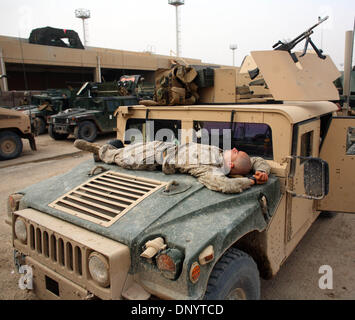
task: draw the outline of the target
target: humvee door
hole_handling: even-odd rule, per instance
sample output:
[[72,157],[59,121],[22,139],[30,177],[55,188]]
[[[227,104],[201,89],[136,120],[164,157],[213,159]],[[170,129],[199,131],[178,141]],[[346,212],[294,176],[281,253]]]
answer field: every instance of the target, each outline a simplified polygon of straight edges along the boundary
[[295,63],[287,51],[255,51],[250,53],[269,88],[271,93],[275,100],[286,101],[332,101],[339,100],[339,94],[333,82],[340,77],[340,73],[329,56],[322,60],[315,54],[311,52],[300,58],[300,53],[296,53],[300,61]]
[[333,211],[355,213],[355,199],[354,195],[355,185],[355,117],[333,117],[329,129],[325,138],[324,139],[320,152],[320,157],[329,163],[329,192],[327,196],[318,202],[318,210],[329,211]]

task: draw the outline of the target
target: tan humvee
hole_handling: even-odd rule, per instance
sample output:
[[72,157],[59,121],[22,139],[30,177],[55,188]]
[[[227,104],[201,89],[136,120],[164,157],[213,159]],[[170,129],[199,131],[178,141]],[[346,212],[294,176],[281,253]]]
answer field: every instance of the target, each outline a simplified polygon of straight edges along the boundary
[[[200,100],[210,105],[168,106],[141,106],[120,107],[117,111],[117,138],[127,143],[156,138],[178,139],[182,143],[195,140],[203,142],[204,133],[212,141],[211,131],[216,129],[215,142],[223,145],[223,130],[230,129],[231,145],[267,160],[272,169],[268,184],[254,187],[240,194],[228,195],[206,189],[189,176],[179,175],[168,176],[160,172],[128,171],[113,165],[102,164],[102,168],[109,171],[87,181],[87,171],[96,165],[92,161],[61,177],[59,182],[53,190],[53,180],[36,185],[33,190],[25,189],[18,198],[11,196],[9,202],[9,216],[12,220],[14,245],[17,264],[30,266],[34,273],[34,289],[39,297],[49,299],[71,299],[97,297],[103,299],[147,299],[154,296],[164,299],[239,298],[257,299],[260,295],[259,273],[264,279],[274,276],[322,210],[353,212],[355,207],[351,193],[353,189],[355,156],[347,153],[350,148],[348,141],[355,127],[355,118],[337,116],[338,107],[328,100],[339,100],[338,93],[332,83],[339,75],[329,57],[324,61],[309,53],[295,65],[286,51],[252,52],[251,58],[246,59],[239,75],[228,69],[215,69],[215,86],[200,91]],[[138,199],[115,213],[112,199],[128,201],[129,196]],[[246,73],[256,66],[260,69],[259,82],[250,84]],[[94,260],[107,274],[101,282],[92,271]],[[232,266],[242,265],[252,274],[240,275]],[[243,275],[252,288],[251,292],[238,282]],[[228,272],[228,281],[222,281],[221,272]],[[173,190],[167,195],[160,189],[168,187]],[[110,215],[103,210],[110,203]],[[169,137],[166,128],[175,135]],[[164,261],[172,262],[166,268]],[[138,189],[143,196],[137,197]]]
[[0,108],[0,160],[6,160],[18,157],[21,154],[23,146],[21,138],[28,139],[32,150],[36,150],[36,148],[34,136],[31,131],[31,126],[29,117],[22,112],[4,108]]

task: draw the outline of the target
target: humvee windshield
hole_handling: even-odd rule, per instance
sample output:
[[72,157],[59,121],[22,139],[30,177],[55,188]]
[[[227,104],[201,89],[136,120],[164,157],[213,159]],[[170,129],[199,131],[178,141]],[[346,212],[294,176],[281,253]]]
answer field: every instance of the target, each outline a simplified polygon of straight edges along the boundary
[[[222,149],[227,149],[236,148],[246,152],[252,156],[259,156],[269,160],[273,159],[272,134],[271,128],[267,124],[261,123],[254,123],[234,122],[232,125],[228,122],[194,121],[193,126],[193,141],[198,143],[215,145]],[[181,120],[129,119],[126,124],[125,144],[136,142],[156,140],[167,141],[181,141]]]
[[176,140],[180,141],[181,121],[179,120],[157,120],[151,119],[147,120],[143,119],[129,119],[126,124],[125,139],[125,144],[129,144],[135,142],[150,141],[154,140],[163,141],[168,141],[170,142]]
[[197,133],[196,140],[199,143],[218,145],[222,149],[229,149],[236,148],[246,152],[252,156],[259,156],[268,159],[273,159],[272,136],[271,128],[267,124],[259,123],[254,123],[234,122],[232,125],[230,122],[226,122],[194,121],[194,128]]

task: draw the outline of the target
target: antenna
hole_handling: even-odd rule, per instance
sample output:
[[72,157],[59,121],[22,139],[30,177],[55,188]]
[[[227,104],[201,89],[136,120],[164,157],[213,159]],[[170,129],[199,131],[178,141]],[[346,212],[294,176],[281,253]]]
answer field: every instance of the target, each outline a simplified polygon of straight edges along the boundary
[[179,10],[179,6],[184,5],[184,0],[168,0],[168,4],[171,5],[175,6],[176,10],[176,56],[179,57],[181,53],[181,49],[180,44],[181,39],[180,22]]
[[85,45],[86,47],[88,42],[87,39],[87,31],[86,20],[90,18],[90,10],[81,8],[75,10],[75,14],[76,18],[78,18],[82,19],[83,27],[84,47]]

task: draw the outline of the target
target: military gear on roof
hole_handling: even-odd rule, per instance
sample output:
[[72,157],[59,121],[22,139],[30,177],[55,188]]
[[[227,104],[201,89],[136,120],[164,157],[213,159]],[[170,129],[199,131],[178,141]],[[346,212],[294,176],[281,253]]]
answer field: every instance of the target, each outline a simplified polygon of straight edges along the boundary
[[196,103],[199,98],[199,94],[197,92],[198,86],[193,82],[197,76],[197,72],[194,67],[181,65],[177,63],[170,69],[159,72],[157,72],[156,85],[153,101],[147,100],[140,101],[140,104],[145,105],[177,105],[192,104]]

